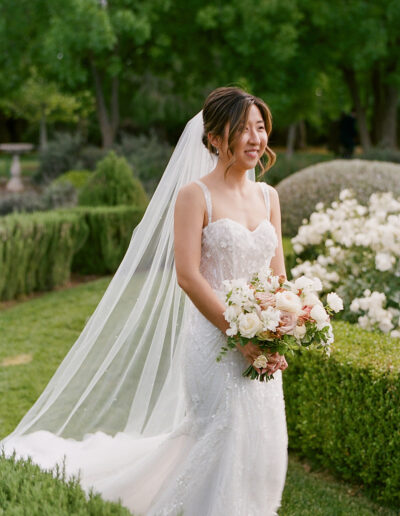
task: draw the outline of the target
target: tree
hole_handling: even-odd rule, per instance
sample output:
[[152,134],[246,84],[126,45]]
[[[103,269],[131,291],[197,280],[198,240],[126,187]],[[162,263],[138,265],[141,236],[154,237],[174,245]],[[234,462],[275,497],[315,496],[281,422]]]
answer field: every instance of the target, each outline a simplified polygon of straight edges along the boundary
[[130,69],[135,68],[135,60],[145,42],[151,37],[153,20],[167,4],[161,0],[149,0],[145,2],[139,2],[132,0],[115,0],[109,3],[105,0],[66,0],[51,4],[50,26],[44,38],[44,50],[43,54],[49,73],[54,75],[68,90],[73,91],[77,88],[90,87],[94,90],[96,101],[96,110],[102,136],[103,147],[109,147],[113,144],[120,122],[120,107],[119,103],[120,85]]
[[400,4],[395,0],[339,0],[334,3],[322,3],[315,0],[301,0],[300,4],[306,18],[309,22],[301,42],[305,48],[314,49],[313,54],[314,68],[322,70],[331,75],[339,70],[347,87],[356,112],[362,146],[366,150],[373,144],[391,148],[397,148],[397,125],[400,84],[400,63],[399,56],[400,34],[398,30],[400,23]]

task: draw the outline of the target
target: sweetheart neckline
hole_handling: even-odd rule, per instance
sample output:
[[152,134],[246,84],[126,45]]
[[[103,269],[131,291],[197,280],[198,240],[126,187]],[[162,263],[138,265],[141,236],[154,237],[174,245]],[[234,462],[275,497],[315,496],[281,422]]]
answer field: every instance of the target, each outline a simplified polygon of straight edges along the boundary
[[221,221],[230,221],[234,223],[242,228],[251,234],[256,232],[263,223],[265,222],[269,223],[269,225],[275,229],[271,222],[266,218],[262,219],[258,225],[252,230],[251,230],[239,222],[235,220],[228,217],[224,217],[218,219],[214,221],[209,222],[206,226],[203,227],[203,231],[211,225],[215,224]]

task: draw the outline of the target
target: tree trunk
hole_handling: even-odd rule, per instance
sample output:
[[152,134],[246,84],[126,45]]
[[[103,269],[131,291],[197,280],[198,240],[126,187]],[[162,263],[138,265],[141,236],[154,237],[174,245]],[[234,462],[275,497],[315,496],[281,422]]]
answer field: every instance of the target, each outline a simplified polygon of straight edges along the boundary
[[288,131],[286,149],[286,158],[290,158],[293,156],[295,140],[296,136],[296,129],[297,123],[292,123],[289,127]]
[[373,144],[376,146],[382,137],[383,127],[384,101],[384,95],[382,82],[381,77],[382,77],[381,68],[378,62],[372,71],[371,81],[374,99],[372,120],[371,137]]
[[364,107],[362,105],[359,93],[359,89],[356,78],[355,73],[353,69],[343,67],[342,71],[344,79],[349,89],[352,100],[355,107],[361,144],[364,151],[368,151],[371,147],[371,141],[368,129],[366,115]]
[[47,126],[45,109],[42,109],[42,112],[40,122],[40,141],[39,146],[40,144],[40,150],[43,151],[47,148],[48,139],[47,136]]
[[107,109],[104,97],[102,82],[100,74],[95,65],[93,60],[91,60],[91,66],[95,85],[96,99],[96,106],[97,116],[99,121],[102,138],[102,144],[103,148],[108,148],[112,146],[114,142],[115,133],[113,129]]
[[380,139],[378,143],[380,147],[391,149],[397,149],[397,110],[399,98],[399,93],[397,87],[393,85],[387,85],[385,88],[385,101],[384,105],[382,130]]
[[299,134],[299,148],[304,150],[307,146],[307,133],[305,121],[303,119],[298,122]]
[[112,84],[111,107],[111,123],[113,131],[115,137],[118,129],[120,120],[119,111],[119,78],[115,76],[112,80]]

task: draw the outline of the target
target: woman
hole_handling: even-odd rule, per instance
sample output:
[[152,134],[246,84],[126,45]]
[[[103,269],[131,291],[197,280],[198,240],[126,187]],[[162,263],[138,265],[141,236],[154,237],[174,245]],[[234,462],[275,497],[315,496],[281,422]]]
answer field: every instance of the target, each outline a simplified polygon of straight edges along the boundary
[[[92,486],[110,500],[120,499],[135,515],[158,516],[223,516],[274,516],[280,503],[287,468],[287,437],[281,371],[287,367],[285,359],[274,355],[269,358],[268,371],[275,374],[275,379],[267,383],[252,381],[241,374],[247,362],[253,362],[259,352],[253,343],[229,353],[218,363],[215,359],[226,339],[227,324],[223,316],[224,306],[220,291],[223,279],[246,277],[266,263],[270,263],[276,274],[285,274],[281,240],[279,202],[275,191],[263,183],[254,183],[247,178],[246,171],[254,167],[265,152],[272,161],[274,156],[267,146],[271,125],[270,113],[263,101],[236,88],[220,88],[209,94],[203,109],[204,126],[200,112],[186,127],[141,224],[135,231],[127,254],[93,316],[39,399],[12,434],[3,443],[8,453],[15,448],[20,456],[30,455],[41,466],[51,466],[65,455],[67,473],[81,472],[82,485],[87,489]],[[175,280],[188,295],[184,300]]]

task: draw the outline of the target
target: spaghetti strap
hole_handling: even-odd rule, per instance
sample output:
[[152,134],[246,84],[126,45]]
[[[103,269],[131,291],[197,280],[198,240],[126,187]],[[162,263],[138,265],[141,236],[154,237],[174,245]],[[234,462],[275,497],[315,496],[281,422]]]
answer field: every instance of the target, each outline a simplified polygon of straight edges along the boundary
[[208,219],[208,224],[211,223],[212,219],[212,208],[211,197],[210,192],[207,186],[203,182],[199,180],[195,180],[194,182],[200,186],[202,188],[206,202]]
[[268,216],[268,220],[270,220],[271,212],[269,194],[269,189],[267,184],[263,182],[259,182],[258,184],[260,184],[263,192],[264,198]]

